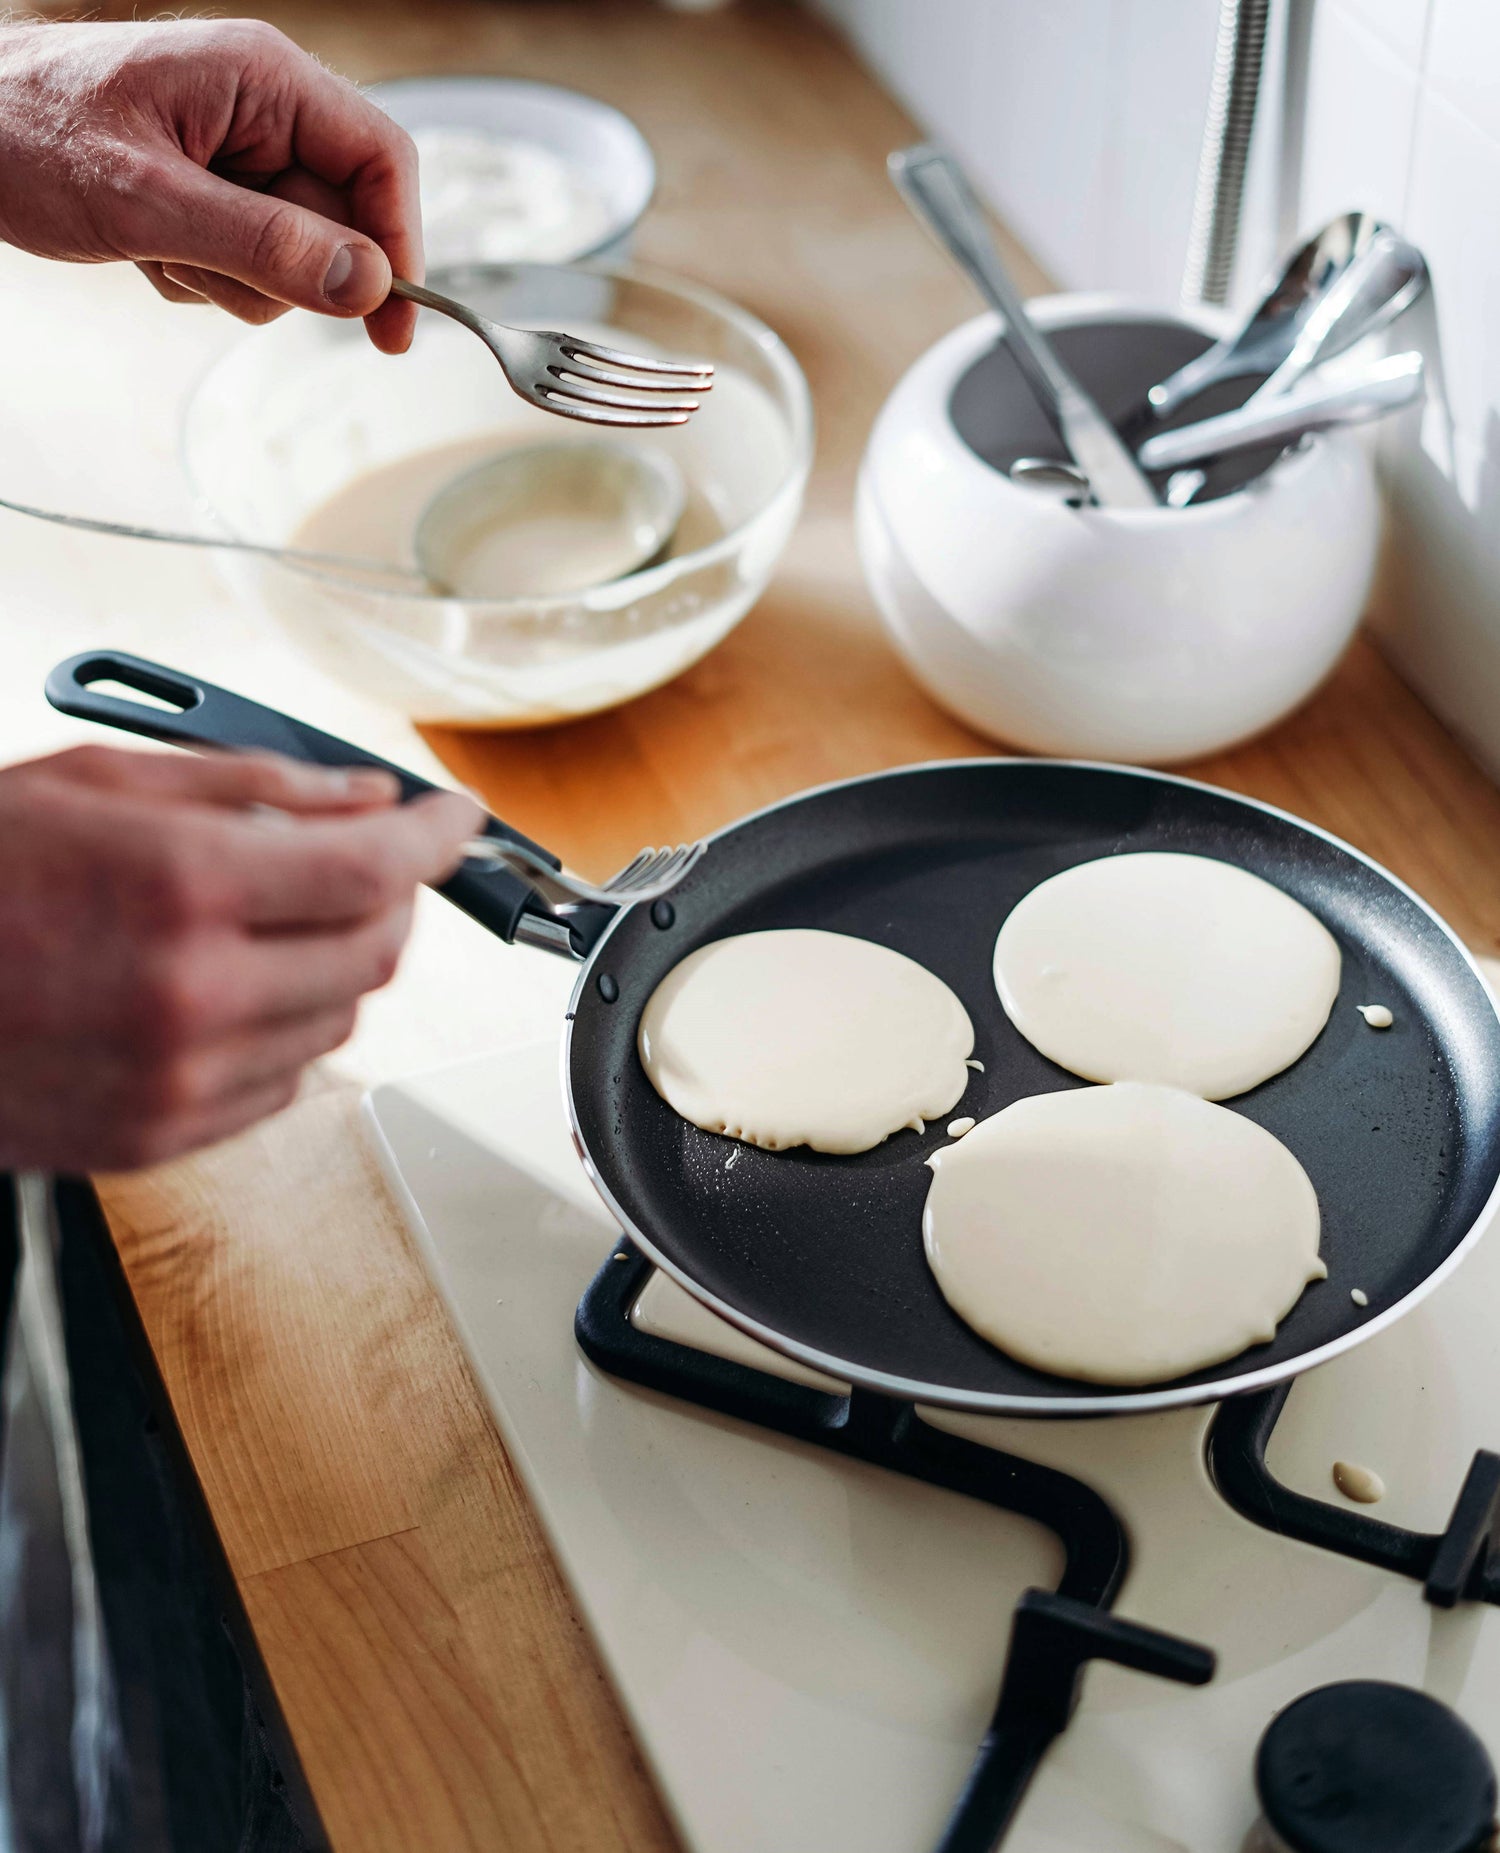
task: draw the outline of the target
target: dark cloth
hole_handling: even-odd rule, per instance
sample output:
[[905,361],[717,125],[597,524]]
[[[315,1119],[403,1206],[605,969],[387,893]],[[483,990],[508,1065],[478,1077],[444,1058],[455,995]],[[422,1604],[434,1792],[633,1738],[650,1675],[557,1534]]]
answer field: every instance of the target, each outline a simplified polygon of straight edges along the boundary
[[[201,1491],[178,1433],[98,1203],[89,1185],[68,1179],[55,1186],[60,1227],[56,1270],[99,1605],[115,1697],[101,1853],[310,1853],[327,1845],[282,1725]],[[24,1624],[33,1698],[9,1733],[17,1740],[5,1772],[15,1844],[7,1853],[75,1853],[83,1839],[68,1740],[35,1728],[46,1713],[66,1721],[73,1711],[72,1594],[65,1562],[56,1576],[44,1557]],[[0,1302],[13,1298],[17,1245],[13,1190],[0,1178]],[[54,1748],[43,1757],[38,1742],[49,1735]]]

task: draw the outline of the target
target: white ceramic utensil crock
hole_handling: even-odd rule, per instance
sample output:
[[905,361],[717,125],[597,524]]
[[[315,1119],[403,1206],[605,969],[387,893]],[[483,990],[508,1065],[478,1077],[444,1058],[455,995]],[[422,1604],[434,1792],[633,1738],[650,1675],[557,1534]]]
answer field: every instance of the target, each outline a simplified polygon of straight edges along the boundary
[[[1336,662],[1358,622],[1370,581],[1378,535],[1378,498],[1370,459],[1359,437],[1339,432],[1312,439],[1242,487],[1181,509],[1072,508],[1009,480],[1004,459],[1038,449],[1035,407],[994,394],[984,368],[1000,331],[997,317],[984,315],[950,333],[903,377],[876,420],[861,469],[856,524],[864,569],[885,624],[914,675],[948,710],[995,740],[1042,754],[1170,764],[1223,748],[1271,725],[1309,695]],[[1053,331],[1096,329],[1093,354],[1071,357],[1107,410],[1118,417],[1154,380],[1127,377],[1155,340],[1188,340],[1187,355],[1220,331],[1212,318],[1178,317],[1110,297],[1047,298],[1030,305],[1038,325]],[[975,449],[974,430],[987,427],[983,450]]]

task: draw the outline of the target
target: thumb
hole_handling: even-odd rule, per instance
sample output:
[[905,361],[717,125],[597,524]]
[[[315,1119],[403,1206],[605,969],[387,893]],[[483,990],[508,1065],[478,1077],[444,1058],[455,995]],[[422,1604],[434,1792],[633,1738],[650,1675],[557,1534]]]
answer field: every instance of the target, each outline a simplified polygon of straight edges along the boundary
[[196,267],[223,274],[290,306],[350,317],[368,316],[388,297],[392,269],[382,249],[367,237],[294,202],[226,181],[185,159],[174,164],[170,185],[161,189],[149,248],[130,254],[136,258]]

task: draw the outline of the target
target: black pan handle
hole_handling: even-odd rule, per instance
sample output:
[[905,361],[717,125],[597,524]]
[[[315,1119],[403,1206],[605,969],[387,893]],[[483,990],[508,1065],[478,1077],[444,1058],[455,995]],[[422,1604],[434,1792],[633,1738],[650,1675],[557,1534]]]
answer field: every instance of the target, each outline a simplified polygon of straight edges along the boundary
[[[46,683],[47,700],[61,712],[163,742],[193,748],[236,751],[266,750],[307,763],[332,767],[371,767],[390,772],[400,785],[403,803],[439,788],[381,758],[282,713],[172,669],[122,653],[98,649],[75,656],[54,668]],[[509,943],[521,936],[560,951],[573,950],[563,922],[528,883],[500,867],[465,865],[440,887],[439,893]],[[483,829],[487,836],[524,845],[557,868],[560,859],[492,816]],[[150,705],[95,688],[99,682],[110,682],[169,705]],[[535,934],[522,930],[525,921],[546,924]]]

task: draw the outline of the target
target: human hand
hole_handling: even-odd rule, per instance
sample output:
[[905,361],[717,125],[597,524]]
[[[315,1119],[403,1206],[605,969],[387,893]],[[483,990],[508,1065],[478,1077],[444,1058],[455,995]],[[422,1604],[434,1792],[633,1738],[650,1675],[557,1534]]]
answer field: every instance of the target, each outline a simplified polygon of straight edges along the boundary
[[255,21],[178,20],[141,24],[21,24],[0,28],[0,238],[39,255],[75,261],[134,260],[169,301],[212,301],[248,322],[268,322],[291,305],[346,317],[363,316],[375,346],[394,354],[408,348],[416,322],[414,306],[388,296],[392,272],[418,282],[423,277],[416,155],[409,137],[374,104],[270,26]]
[[409,926],[416,885],[446,879],[483,816],[471,799],[449,792],[397,806],[395,783],[385,773],[338,773],[268,756],[199,758],[88,747],[0,772],[0,1169],[97,1170],[145,1165],[223,1138],[287,1104],[306,1064],[342,1043],[353,1029],[359,998],[391,979]]

